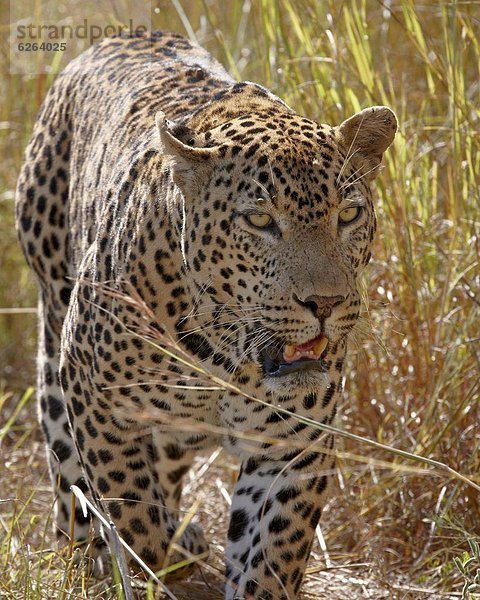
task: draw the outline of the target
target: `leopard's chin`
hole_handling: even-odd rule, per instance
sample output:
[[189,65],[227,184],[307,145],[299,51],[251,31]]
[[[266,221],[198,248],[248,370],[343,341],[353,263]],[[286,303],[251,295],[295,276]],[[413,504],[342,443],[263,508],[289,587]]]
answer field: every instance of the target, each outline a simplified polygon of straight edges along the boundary
[[276,395],[285,395],[296,394],[300,391],[311,391],[319,389],[325,382],[328,377],[325,368],[316,368],[312,366],[313,368],[293,370],[280,376],[271,376],[265,375],[262,379],[262,383],[265,389],[270,393]]

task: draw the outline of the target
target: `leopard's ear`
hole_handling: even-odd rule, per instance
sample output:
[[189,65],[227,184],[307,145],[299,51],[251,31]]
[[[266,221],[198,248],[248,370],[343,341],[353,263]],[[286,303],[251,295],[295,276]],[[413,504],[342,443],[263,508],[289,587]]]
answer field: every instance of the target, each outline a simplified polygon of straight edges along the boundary
[[377,174],[384,152],[393,142],[397,128],[397,119],[392,110],[384,106],[374,106],[363,110],[343,122],[337,129],[337,139],[346,152],[358,168],[363,169],[366,179],[373,179]]
[[163,112],[159,111],[155,117],[158,135],[158,146],[161,153],[165,155],[167,162],[171,169],[174,181],[181,187],[187,184],[198,186],[201,182],[202,176],[209,170],[210,159],[217,154],[217,147],[204,147],[204,134],[198,134],[187,126],[178,124],[167,119]]

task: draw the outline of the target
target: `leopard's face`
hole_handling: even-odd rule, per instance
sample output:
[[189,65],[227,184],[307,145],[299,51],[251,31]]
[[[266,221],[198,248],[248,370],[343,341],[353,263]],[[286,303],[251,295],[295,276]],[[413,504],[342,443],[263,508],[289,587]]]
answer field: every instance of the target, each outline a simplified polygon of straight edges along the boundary
[[311,385],[323,374],[330,351],[345,341],[359,316],[360,300],[357,285],[358,276],[369,261],[376,226],[368,168],[351,153],[335,128],[315,123],[294,113],[286,112],[280,115],[260,114],[234,119],[206,136],[204,152],[220,150],[214,160],[206,154],[197,166],[197,175],[193,181],[180,174],[177,179],[183,194],[181,231],[184,259],[198,297],[196,314],[204,316],[204,330],[217,349],[226,354],[235,367],[251,363],[263,372],[265,382],[273,389],[300,384]]

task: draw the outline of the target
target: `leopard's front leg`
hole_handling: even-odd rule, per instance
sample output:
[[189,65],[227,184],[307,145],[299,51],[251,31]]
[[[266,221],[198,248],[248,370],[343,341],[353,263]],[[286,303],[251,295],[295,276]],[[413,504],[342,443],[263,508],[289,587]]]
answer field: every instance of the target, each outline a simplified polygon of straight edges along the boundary
[[[290,458],[292,454],[283,456],[280,460],[271,460],[265,457],[253,456],[243,462],[234,493],[228,535],[227,558],[227,581],[226,600],[241,599],[270,600],[293,600],[297,598],[312,545],[315,529],[318,523],[326,497],[334,460],[331,452],[319,452],[316,444],[314,453],[311,448],[297,452],[296,458]],[[320,447],[332,449],[334,439],[328,434],[322,441]]]

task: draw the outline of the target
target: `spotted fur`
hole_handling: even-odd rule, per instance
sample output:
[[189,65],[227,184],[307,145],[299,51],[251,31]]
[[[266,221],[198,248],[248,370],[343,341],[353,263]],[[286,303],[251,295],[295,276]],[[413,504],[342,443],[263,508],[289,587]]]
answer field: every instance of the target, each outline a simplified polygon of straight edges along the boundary
[[[17,212],[19,238],[39,284],[38,394],[41,420],[47,441],[52,481],[57,493],[57,524],[60,531],[69,531],[71,483],[90,491],[116,524],[121,535],[153,569],[161,568],[178,523],[177,511],[183,476],[189,469],[195,452],[219,444],[243,461],[232,501],[227,551],[226,598],[296,599],[333,470],[333,437],[275,408],[331,424],[340,398],[347,340],[361,309],[356,279],[369,260],[376,225],[370,185],[397,127],[393,113],[385,107],[369,108],[334,128],[301,116],[259,84],[234,81],[209,54],[180,36],[158,32],[148,37],[121,37],[102,41],[77,58],[57,77],[40,111],[18,183]],[[264,371],[262,351],[310,340],[321,334],[329,339],[321,368],[272,378]],[[274,407],[230,391],[206,389],[194,371],[136,334],[142,326],[172,340],[209,371]],[[208,548],[197,525],[189,524],[179,539],[180,545],[195,556]],[[358,219],[342,226],[337,216],[349,206],[360,206]],[[260,230],[248,222],[249,215],[260,212],[272,216],[269,226]],[[88,536],[88,521],[76,511],[76,537]],[[180,425],[189,419],[204,424],[200,430]],[[170,560],[183,558],[177,551]]]

